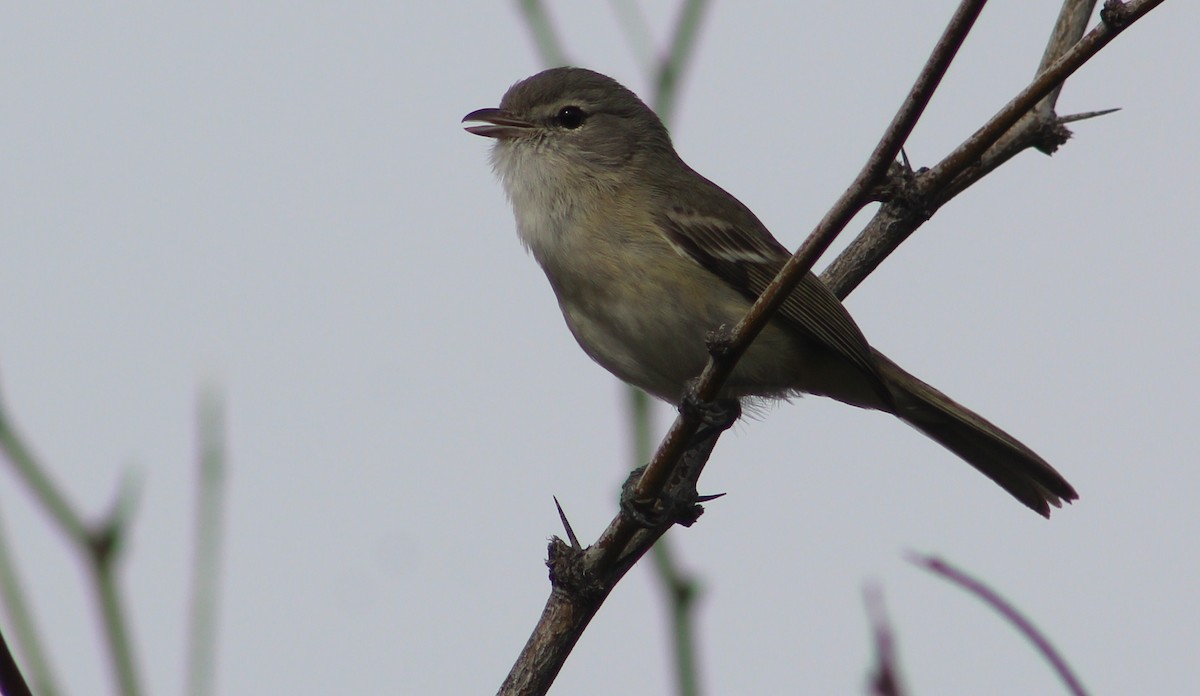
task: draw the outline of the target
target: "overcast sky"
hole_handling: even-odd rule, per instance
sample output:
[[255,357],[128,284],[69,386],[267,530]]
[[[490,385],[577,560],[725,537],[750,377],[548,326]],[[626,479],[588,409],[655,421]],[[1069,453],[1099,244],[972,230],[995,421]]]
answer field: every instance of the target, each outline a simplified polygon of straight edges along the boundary
[[[497,689],[546,599],[545,540],[560,529],[551,496],[558,495],[581,538],[593,540],[615,512],[616,490],[630,466],[621,386],[574,345],[541,272],[519,245],[508,206],[486,162],[489,142],[461,131],[460,118],[543,66],[511,3],[261,3],[247,5],[25,3],[5,9],[0,33],[0,385],[7,408],[71,500],[91,519],[106,511],[124,471],[136,472],[142,486],[122,575],[147,694],[180,693],[194,483],[195,401],[201,385],[216,385],[227,398],[230,478],[219,620],[219,693],[481,694]],[[894,419],[813,397],[782,405],[725,435],[701,484],[725,493],[693,528],[669,534],[704,588],[699,613],[702,678],[710,693],[861,693],[872,650],[861,594],[867,581],[883,587],[912,694],[1056,693],[1055,677],[1027,643],[979,602],[902,561],[906,549],[939,553],[988,581],[1036,620],[1097,693],[1178,693],[1193,684],[1200,625],[1198,521],[1197,221],[1200,204],[1196,28],[1200,5],[1170,1],[1125,33],[1066,85],[1060,113],[1122,107],[1121,113],[1074,126],[1075,137],[1053,158],[1027,152],[943,209],[847,301],[872,345],[1036,448],[1078,488],[1082,500],[1044,521],[953,456]],[[708,13],[672,129],[683,158],[748,204],[785,244],[796,247],[862,164],[953,9],[951,1],[715,4]],[[83,570],[6,467],[0,478],[0,515],[67,693],[104,694],[112,687]],[[916,166],[933,164],[1023,86],[1040,58],[1058,2],[989,6],[906,150]],[[669,693],[664,613],[648,570],[636,569],[615,591],[566,664],[554,694]],[[554,12],[573,62],[607,73],[645,95],[648,84],[606,4]],[[656,8],[649,18],[664,39],[672,12]]]

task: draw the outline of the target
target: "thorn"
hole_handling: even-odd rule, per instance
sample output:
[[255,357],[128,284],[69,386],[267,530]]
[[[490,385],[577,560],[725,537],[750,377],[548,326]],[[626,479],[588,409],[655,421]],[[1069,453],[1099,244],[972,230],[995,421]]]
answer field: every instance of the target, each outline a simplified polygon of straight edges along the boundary
[[560,519],[573,549],[577,550],[581,550],[582,548],[556,496],[552,496],[554,500]]
[[108,560],[122,551],[131,519],[140,500],[142,476],[139,469],[131,466],[123,471],[115,497],[107,514],[93,526],[89,534],[89,544],[97,558]]
[[1113,108],[1087,112],[1083,112],[1066,116],[1062,116],[1058,118],[1058,124],[1063,124],[1091,119],[1113,113],[1121,110],[1121,108]]

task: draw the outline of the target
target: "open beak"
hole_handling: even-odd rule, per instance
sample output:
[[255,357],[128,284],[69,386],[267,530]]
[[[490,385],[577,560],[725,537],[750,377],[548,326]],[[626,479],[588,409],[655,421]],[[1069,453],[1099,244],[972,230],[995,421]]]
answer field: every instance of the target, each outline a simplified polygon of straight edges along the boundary
[[464,130],[477,135],[503,139],[507,139],[520,137],[530,132],[535,125],[498,108],[484,108],[469,113],[461,121],[465,123],[471,121],[482,122],[483,125],[466,126]]

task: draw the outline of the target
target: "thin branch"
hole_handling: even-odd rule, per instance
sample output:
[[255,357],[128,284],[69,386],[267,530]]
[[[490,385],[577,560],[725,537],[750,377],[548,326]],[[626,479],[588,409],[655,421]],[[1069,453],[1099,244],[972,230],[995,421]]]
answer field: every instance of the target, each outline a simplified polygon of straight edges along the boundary
[[701,693],[699,677],[699,667],[696,650],[695,609],[700,589],[699,581],[681,568],[668,538],[663,538],[653,545],[651,556],[659,587],[663,592],[666,606],[669,610],[677,692],[681,696],[695,696]]
[[[1092,9],[1088,3],[1066,2],[1063,12],[1072,16],[1060,16],[1043,60],[1061,52],[1036,78],[984,125],[939,163],[903,186],[904,192],[884,205],[867,226],[824,272],[822,278],[835,294],[844,298],[941,206],[1020,152],[1032,146],[1050,152],[1070,135],[1054,115],[1052,98],[1065,80],[1128,26],[1160,4],[1163,0],[1137,0],[1124,4],[1109,0],[1101,16],[1117,17],[1119,21],[1104,21],[1080,39],[1072,42],[1066,27],[1078,31]],[[1036,108],[1048,116],[1041,120],[1027,113]]]
[[518,0],[518,7],[525,19],[526,25],[530,28],[533,41],[539,52],[541,62],[548,66],[559,66],[566,65],[568,61],[566,54],[558,39],[552,23],[544,5],[540,0]]
[[[883,179],[979,14],[986,0],[963,0],[934,49],[905,100],[859,174],[734,329],[730,338],[714,354],[700,376],[694,392],[701,401],[712,401],[742,355],[778,308],[846,224],[868,203],[876,185]],[[635,490],[638,498],[655,499],[699,427],[699,417],[681,412]],[[634,530],[634,522],[618,515],[597,543],[601,556],[596,563],[602,568],[612,563],[624,550]]]
[[708,4],[707,0],[686,0],[682,7],[669,45],[669,49],[659,68],[655,81],[655,97],[653,107],[664,123],[669,123],[673,114],[684,69],[690,64],[690,60]]
[[[497,693],[504,696],[546,694],[572,649],[608,595],[620,580],[673,524],[668,520],[656,527],[638,529],[634,534],[628,551],[616,565],[600,574],[586,557],[596,546],[580,551],[555,538],[549,543],[547,565],[550,571],[552,590],[538,622],[510,672]],[[695,448],[686,452],[682,463],[683,467],[694,466],[707,459],[716,440],[712,438],[706,448]]]
[[6,696],[32,696],[30,689],[23,677],[4,637],[0,634],[0,692]]
[[[28,668],[29,678],[39,696],[54,696],[61,693],[32,615],[29,603],[17,573],[14,559],[5,537],[4,530],[0,528],[0,600],[11,623],[14,646],[21,653]],[[7,682],[0,675],[0,693],[8,693]]]
[[[1046,70],[1072,47],[1084,33],[1098,0],[1065,0],[1058,16],[1035,74],[1040,74]],[[1059,96],[1066,82],[1061,82],[1035,107],[1033,113],[1036,118],[1052,117]]]
[[[558,540],[551,541],[548,563],[554,588],[537,625],[501,688],[499,694],[544,694],[549,688],[578,639],[612,588],[670,526],[671,522],[647,530],[619,513],[595,544],[580,555]],[[912,89],[863,170],[735,330],[736,335],[719,358],[711,359],[696,388],[700,399],[711,400],[736,361],[774,311],[834,237],[869,199],[874,186],[886,173],[983,6],[984,0],[963,0]],[[657,499],[676,467],[690,472],[689,480],[695,482],[716,441],[715,436],[689,449],[699,427],[699,416],[680,415],[635,489],[636,498]]]
[[985,151],[1040,101],[1061,87],[1062,83],[1130,24],[1160,4],[1164,0],[1134,0],[1126,4],[1110,0],[1106,4],[1106,10],[1120,15],[1120,23],[1104,21],[1078,41],[1065,53],[1040,72],[1033,82],[1012,99],[991,119],[918,180],[918,190],[926,194],[943,189],[960,174],[980,160]]
[[[537,625],[501,688],[499,694],[545,694],[577,640],[613,587],[669,527],[669,522],[650,529],[639,527],[620,513],[593,545],[581,553],[556,539],[551,542],[548,561],[553,589]],[[712,400],[736,361],[777,307],[838,233],[873,196],[983,4],[982,0],[964,0],[910,93],[863,170],[755,304],[731,337],[721,336],[711,342],[713,355],[694,392],[700,400]],[[674,480],[678,471],[689,472],[681,478],[694,483],[715,444],[715,435],[697,446],[692,443],[699,428],[699,415],[685,411],[677,418],[657,454],[632,492],[634,499],[658,499],[668,480]],[[1097,31],[1114,35],[1162,1],[1146,0],[1126,5],[1110,0],[1102,14],[1107,28]],[[1004,128],[984,128],[969,141],[968,152],[979,147],[976,158],[1004,135]],[[1033,99],[1023,106],[1026,111],[1058,85],[1038,77],[1037,88],[1021,92]],[[1078,65],[1058,72],[1067,57],[1055,62],[1049,72],[1064,80]],[[954,171],[961,163],[941,168],[938,177]],[[1113,37],[1107,35],[1096,51]]]
[[140,689],[127,622],[127,615],[115,579],[115,563],[126,536],[126,526],[134,501],[132,480],[126,476],[108,518],[94,528],[88,526],[50,479],[45,467],[41,465],[16,431],[0,402],[0,450],[37,501],[76,550],[86,559],[93,592],[100,610],[110,663],[119,692],[125,696],[139,696]]
[[912,563],[948,580],[976,596],[990,606],[1015,627],[1032,643],[1055,670],[1069,690],[1076,696],[1086,696],[1087,692],[1080,681],[1063,658],[1040,631],[1010,603],[1005,600],[985,584],[939,558],[911,553],[909,559]]
[[0,449],[13,467],[18,476],[30,490],[39,504],[50,516],[54,522],[70,539],[75,545],[86,545],[90,537],[90,533],[85,523],[51,479],[48,473],[38,462],[36,458],[20,437],[7,414],[4,404],[0,401]]
[[876,664],[871,679],[871,692],[877,696],[903,696],[904,689],[900,679],[894,639],[885,608],[882,590],[877,586],[872,584],[864,589],[864,599],[874,638],[876,657]]
[[198,440],[195,539],[192,572],[192,589],[189,604],[189,630],[187,642],[186,691],[190,696],[207,696],[214,691],[217,602],[221,544],[224,521],[226,481],[226,439],[222,399],[212,391],[201,394],[197,408],[197,426]]
[[116,576],[119,544],[115,540],[125,535],[123,526],[113,526],[111,532],[99,534],[91,557],[93,561],[89,568],[96,600],[101,609],[107,647],[119,693],[125,696],[137,696],[141,695],[140,681],[137,673],[132,641],[127,623],[127,614]]
[[653,71],[657,63],[656,51],[654,45],[655,41],[639,4],[634,0],[610,0],[609,4],[612,9],[630,50],[634,54],[634,58],[646,73]]

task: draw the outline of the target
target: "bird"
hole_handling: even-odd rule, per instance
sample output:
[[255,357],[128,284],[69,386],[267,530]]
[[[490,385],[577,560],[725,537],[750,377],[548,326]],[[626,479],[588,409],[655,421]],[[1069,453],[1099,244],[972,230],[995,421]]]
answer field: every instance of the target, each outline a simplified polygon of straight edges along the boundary
[[[519,238],[545,272],[570,331],[587,355],[621,380],[669,403],[680,405],[689,382],[699,375],[710,358],[705,337],[716,328],[736,325],[791,255],[745,204],[689,167],[678,155],[663,121],[633,92],[605,74],[582,68],[560,67],[546,70],[511,85],[496,108],[476,109],[462,118],[468,132],[493,139],[490,161],[511,204]],[[720,390],[720,398],[741,402],[787,398],[805,394],[825,396],[853,406],[890,413],[953,452],[1035,512],[1049,518],[1051,508],[1078,499],[1077,491],[1052,466],[1013,436],[906,371],[871,346],[843,304],[816,275],[807,273],[742,357]]]

